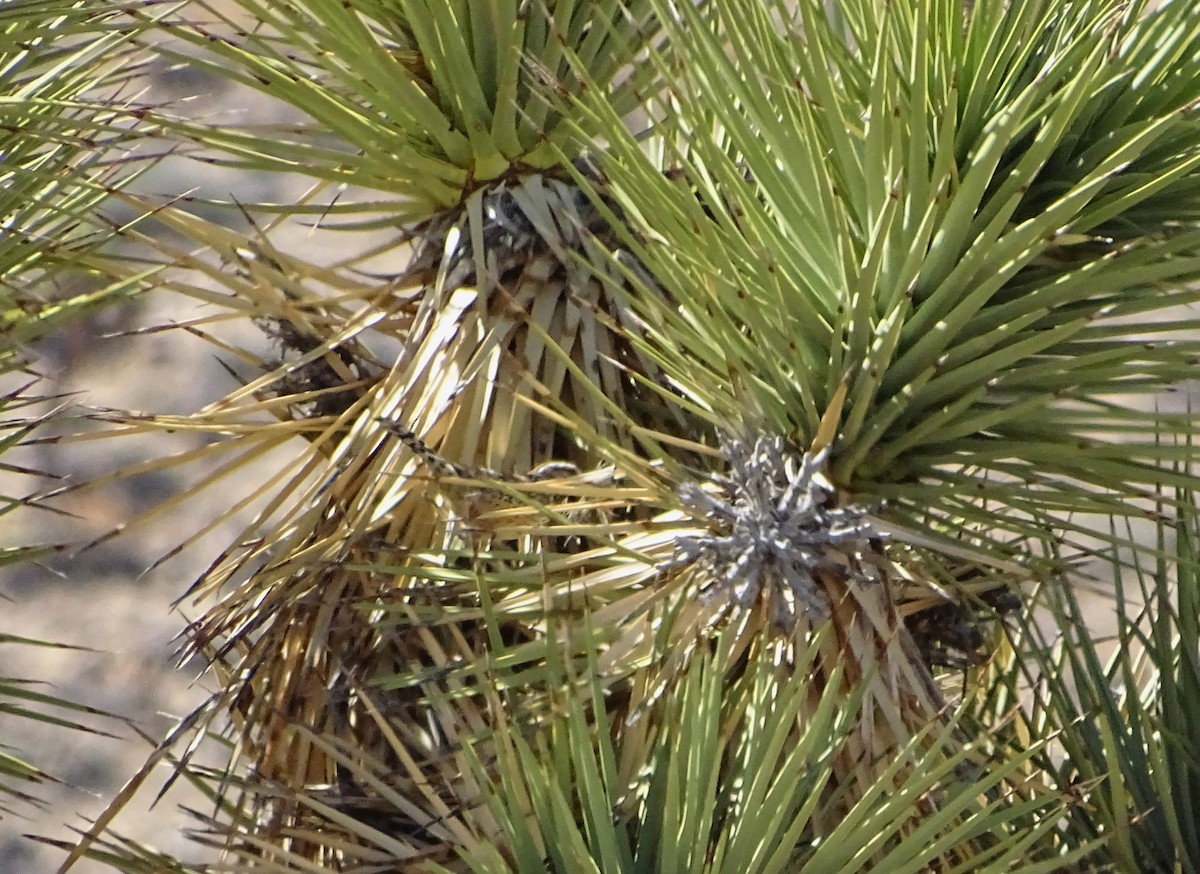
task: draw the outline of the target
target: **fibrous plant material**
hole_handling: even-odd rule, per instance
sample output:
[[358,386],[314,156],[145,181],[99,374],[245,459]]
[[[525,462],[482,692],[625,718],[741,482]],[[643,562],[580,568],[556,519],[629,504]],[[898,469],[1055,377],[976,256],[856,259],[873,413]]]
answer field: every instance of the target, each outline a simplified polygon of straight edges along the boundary
[[985,664],[989,656],[985,632],[1006,616],[1021,610],[1023,601],[1010,582],[976,595],[970,592],[950,593],[941,603],[915,610],[905,617],[905,624],[927,666],[965,669]]
[[[594,207],[568,184],[535,176],[475,195],[466,210],[429,229],[429,241],[404,279],[421,282],[404,329],[402,356],[376,384],[367,388],[343,443],[330,460],[337,474],[312,495],[313,528],[288,532],[268,543],[274,559],[255,577],[261,585],[269,580],[278,606],[259,634],[279,636],[281,650],[305,651],[304,662],[281,665],[285,673],[257,672],[255,693],[273,713],[304,710],[303,674],[325,689],[328,671],[351,671],[359,684],[384,668],[413,665],[418,656],[407,641],[394,653],[398,635],[374,628],[362,606],[373,601],[409,603],[415,615],[444,615],[426,634],[448,653],[433,660],[479,658],[483,644],[455,626],[454,612],[479,608],[473,586],[437,580],[436,566],[471,554],[517,549],[500,535],[487,535],[486,497],[548,476],[550,463],[586,482],[610,458],[578,439],[571,426],[591,429],[590,439],[628,447],[637,445],[631,424],[656,425],[654,410],[663,408],[656,394],[645,392],[628,374],[639,363],[626,340],[616,340],[620,302],[589,265],[606,255]],[[261,588],[230,596],[194,630],[199,640],[226,638],[262,611]],[[298,751],[265,743],[256,767],[273,778],[296,765]],[[291,575],[292,557],[317,551],[331,568],[323,573]],[[553,537],[522,540],[523,566],[535,566],[538,553],[558,547]],[[609,409],[636,410],[640,398],[644,419],[613,420]],[[221,573],[231,573],[267,549],[265,540]],[[340,653],[362,651],[363,665],[336,667]],[[380,561],[381,547],[389,571],[353,570]],[[476,226],[467,219],[475,205],[486,217]],[[485,480],[474,484],[453,482],[464,474]],[[262,652],[263,636],[250,652]],[[355,531],[353,540],[337,532]]]
[[[263,332],[276,341],[284,355],[298,353],[304,355],[321,351],[320,356],[293,367],[286,367],[287,371],[260,393],[265,397],[286,399],[297,419],[336,417],[347,411],[362,395],[362,387],[378,377],[378,365],[344,347],[326,351],[322,340],[309,334],[285,318],[264,318],[257,321]],[[277,361],[265,363],[272,372],[288,365],[285,357]]]
[[635,377],[656,383],[654,364],[639,355],[623,334],[636,336],[636,322],[628,305],[624,278],[609,254],[620,242],[594,204],[572,182],[534,175],[472,195],[465,210],[447,215],[423,229],[423,243],[407,276],[422,283],[401,358],[375,406],[393,419],[402,421],[448,461],[510,473],[526,472],[549,461],[572,461],[584,467],[597,463],[573,431],[570,416],[577,416],[602,439],[626,447],[636,447],[635,432],[613,409],[625,410],[650,434],[670,413]]
[[[614,456],[644,457],[667,426],[686,441],[687,415],[665,403],[662,376],[638,348],[639,327],[628,303],[630,266],[611,257],[630,229],[603,193],[604,180],[584,158],[587,141],[552,108],[578,73],[619,78],[606,86],[617,103],[626,103],[644,76],[621,69],[655,39],[656,24],[641,11],[616,2],[488,5],[411,2],[362,11],[353,4],[301,4],[286,14],[247,0],[262,28],[241,31],[212,4],[199,3],[218,23],[181,23],[176,32],[196,50],[187,62],[219,74],[229,65],[305,110],[325,106],[304,147],[321,152],[329,123],[341,117],[360,156],[336,151],[337,166],[309,168],[338,185],[352,164],[355,184],[381,183],[400,203],[388,203],[387,219],[414,248],[407,269],[370,284],[352,269],[324,270],[256,243],[252,259],[234,239],[192,217],[173,212],[163,220],[184,233],[204,237],[231,271],[207,271],[232,290],[229,299],[283,346],[283,360],[262,362],[266,372],[206,411],[203,426],[255,442],[247,423],[265,411],[278,420],[259,427],[259,437],[304,437],[310,445],[260,517],[187,593],[207,604],[189,628],[186,652],[208,659],[221,687],[195,720],[204,730],[231,719],[235,761],[280,790],[262,810],[261,829],[287,851],[327,860],[337,854],[317,842],[283,837],[307,820],[284,789],[342,788],[345,766],[323,738],[351,741],[362,756],[406,775],[405,792],[416,792],[412,850],[443,856],[467,839],[472,795],[463,749],[489,724],[476,677],[464,680],[461,670],[487,659],[497,640],[545,641],[544,623],[532,616],[484,621],[489,598],[537,590],[547,579],[538,566],[586,552],[614,500],[596,500],[611,483]],[[156,110],[145,123],[218,149],[253,138],[245,128],[208,129]],[[345,93],[363,64],[377,81],[379,64],[396,75],[384,94]],[[405,141],[394,153],[377,148],[381,131]],[[331,222],[346,214],[336,196],[321,219]],[[464,90],[465,69],[491,79]],[[346,41],[340,56],[326,45],[326,32]],[[372,349],[381,334],[395,352],[387,357]],[[323,37],[299,50],[307,26]],[[373,703],[374,682],[396,675]],[[574,64],[590,53],[595,63],[578,72]],[[632,526],[638,508],[616,511]],[[154,48],[169,59],[177,47],[164,43]],[[480,592],[480,578],[505,580]]]

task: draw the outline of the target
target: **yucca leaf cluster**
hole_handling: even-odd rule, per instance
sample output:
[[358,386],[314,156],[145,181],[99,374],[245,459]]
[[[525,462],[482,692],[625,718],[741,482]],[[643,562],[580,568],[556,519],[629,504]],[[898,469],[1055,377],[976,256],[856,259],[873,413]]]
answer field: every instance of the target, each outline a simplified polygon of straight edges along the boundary
[[[194,247],[159,246],[174,269],[154,282],[262,326],[279,357],[226,348],[252,371],[228,397],[191,416],[111,416],[126,432],[186,428],[215,434],[216,483],[284,447],[293,461],[255,486],[229,515],[259,500],[266,507],[185,595],[203,611],[187,630],[187,650],[208,660],[218,691],[166,744],[226,743],[227,771],[180,768],[219,802],[209,839],[252,870],[690,871],[1059,870],[1108,841],[1116,819],[1086,831],[1043,732],[1013,714],[1025,665],[1052,665],[1011,628],[985,650],[981,624],[1025,587],[1063,585],[1087,556],[1111,553],[1119,573],[1143,547],[1131,526],[1176,517],[1189,507],[1191,411],[1153,409],[1194,367],[1198,257],[1200,25],[1184,3],[732,0],[693,3],[368,0],[274,4],[190,4],[182,21],[135,12],[150,50],[272,97],[304,117],[295,125],[207,124],[164,106],[138,111],[139,128],[209,163],[302,177],[310,185],[295,204],[236,204],[246,233],[174,206],[140,202]],[[296,219],[372,242],[333,266],[276,245],[277,231]],[[104,818],[75,852],[116,853],[132,871],[140,852],[102,841]],[[380,273],[367,260],[412,245],[400,270]]]

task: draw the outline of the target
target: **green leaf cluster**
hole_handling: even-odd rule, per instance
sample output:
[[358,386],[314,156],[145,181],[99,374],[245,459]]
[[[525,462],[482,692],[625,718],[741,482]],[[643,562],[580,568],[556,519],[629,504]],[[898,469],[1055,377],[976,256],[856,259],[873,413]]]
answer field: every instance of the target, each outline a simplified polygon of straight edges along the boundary
[[[271,3],[247,0],[233,13],[217,3],[190,3],[187,22],[175,22],[169,31],[179,42],[155,47],[163,58],[238,84],[299,109],[304,119],[286,127],[193,123],[172,112],[154,112],[146,119],[209,152],[207,160],[248,170],[309,176],[340,192],[347,187],[370,190],[386,198],[391,223],[408,222],[460,204],[471,191],[505,177],[554,168],[574,133],[545,94],[578,95],[587,83],[622,114],[635,109],[652,67],[630,68],[647,47],[660,42],[646,0],[558,0],[549,3],[524,0],[371,0]],[[327,216],[360,212],[382,204],[341,203],[331,194],[314,208]]]
[[[171,759],[216,802],[203,836],[245,867],[268,872],[406,866],[482,872],[954,871],[1061,870],[1088,855],[1129,873],[1195,861],[1195,535],[1191,434],[1195,414],[1151,411],[1152,401],[1189,379],[1200,355],[1190,308],[1200,295],[1200,22],[1185,2],[876,0],[627,0],[366,0],[276,3],[190,3],[208,22],[178,23],[153,5],[134,14],[159,56],[280,100],[303,119],[287,125],[200,123],[158,106],[139,111],[143,131],[185,144],[200,161],[309,179],[302,202],[246,204],[250,235],[172,208],[159,217],[204,253],[162,242],[159,253],[180,272],[165,284],[238,318],[274,318],[301,338],[293,360],[276,362],[217,343],[263,372],[195,417],[115,417],[126,433],[186,427],[225,438],[183,459],[149,461],[127,473],[221,455],[207,485],[252,470],[270,449],[300,444],[286,470],[262,479],[229,515],[264,497],[262,515],[187,593],[213,602],[191,633],[224,687],[155,754],[161,760],[194,729],[227,752],[229,769],[212,772]],[[965,715],[934,722],[862,786],[836,785],[829,774],[876,681],[816,659],[819,636],[790,652],[713,633],[701,599],[666,604],[659,575],[686,530],[710,524],[682,513],[677,489],[720,473],[720,433],[785,435],[799,449],[830,447],[830,484],[844,502],[878,507],[880,530],[923,598],[965,575],[953,562],[987,560],[1003,585],[1020,584],[1047,536],[1054,545],[1041,577],[1057,582],[1081,555],[1110,556],[1119,585],[1136,575],[1147,612],[1121,624],[1122,654],[1102,667],[1068,590],[1046,587],[1063,644],[1001,631],[999,655],[959,683],[984,744],[960,743]],[[558,297],[514,315],[497,264],[483,232],[507,229],[491,194],[516,191],[529,224],[570,223],[570,184],[589,192],[623,242],[616,253],[581,245],[572,254],[624,307],[598,316],[637,356],[591,355],[704,428],[651,429],[591,380],[585,400],[636,439],[620,445],[529,373],[520,405],[487,380],[506,358],[477,338],[501,338],[557,374],[588,375],[552,332]],[[544,481],[479,476],[397,437],[399,401],[412,401],[431,428],[454,407],[473,378],[461,445],[479,447],[494,394],[506,423],[541,414],[612,467]],[[331,266],[274,248],[271,221],[339,215],[359,229],[397,226],[436,254],[397,279],[365,273],[355,255]],[[175,864],[106,830],[123,794],[75,850],[125,870],[174,870]],[[324,417],[295,415],[330,386],[270,394],[270,387],[315,365],[354,401]],[[633,650],[674,670],[662,687],[624,688],[604,671]],[[498,504],[466,514],[467,534],[443,537],[456,500]],[[263,746],[279,780],[239,772]],[[1153,545],[1121,525],[1141,516],[1161,526]],[[413,324],[430,326],[426,359],[411,361]],[[357,353],[369,338],[400,346],[394,358]],[[350,665],[370,667],[370,684],[345,691]],[[695,641],[670,637],[673,616],[688,615]],[[529,544],[582,541],[581,555]],[[474,287],[447,277],[471,260]]]
[[679,391],[714,423],[741,433],[770,428],[808,446],[840,386],[848,388],[832,451],[833,479],[852,491],[891,501],[895,518],[924,527],[931,514],[948,531],[1031,536],[1065,514],[1129,512],[1144,489],[1165,479],[1187,450],[1157,441],[1156,432],[1184,427],[1191,417],[1150,413],[1148,399],[1190,377],[1200,352],[1194,337],[1199,233],[1194,222],[1200,154],[1195,103],[1200,94],[1200,25],[1185,4],[1071,3],[848,2],[836,4],[737,1],[717,4],[655,4],[668,25],[670,51],[653,57],[675,84],[655,103],[657,163],[600,100],[582,101],[581,110],[604,131],[607,191],[642,232],[628,247],[668,294],[635,301],[649,326],[645,344]]

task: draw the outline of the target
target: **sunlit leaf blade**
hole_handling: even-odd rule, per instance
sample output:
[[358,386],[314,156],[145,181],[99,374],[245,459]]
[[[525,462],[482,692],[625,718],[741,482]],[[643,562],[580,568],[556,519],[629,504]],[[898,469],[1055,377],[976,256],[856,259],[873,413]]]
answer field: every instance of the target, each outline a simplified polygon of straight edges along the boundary
[[[130,80],[137,72],[136,54],[122,25],[122,4],[34,1],[0,7],[0,275],[0,374],[9,377],[0,396],[0,453],[10,454],[0,467],[19,487],[29,483],[29,492],[0,496],[0,514],[54,512],[51,498],[58,487],[53,474],[21,466],[12,451],[37,439],[38,429],[64,412],[63,398],[43,395],[41,378],[31,367],[28,346],[53,330],[101,305],[126,298],[137,289],[101,273],[102,246],[114,237],[114,230],[98,213],[112,187],[130,182],[145,163],[129,159],[121,150],[130,138],[124,112]],[[107,733],[97,727],[115,717],[60,697],[35,678],[6,675],[0,677],[0,708],[8,725],[35,725],[66,742]],[[0,814],[22,815],[22,805],[41,805],[37,785],[58,780],[7,743],[0,745]],[[64,548],[60,545],[34,542],[0,548],[0,566],[32,561]],[[11,655],[17,647],[67,647],[17,636],[0,632],[0,647]],[[94,290],[64,298],[56,283],[89,275]]]
[[544,92],[579,93],[583,83],[567,58],[582,59],[590,79],[622,113],[633,110],[645,89],[654,90],[646,68],[629,69],[645,46],[659,41],[646,0],[538,3],[450,3],[427,0],[356,0],[352,3],[302,2],[285,7],[253,0],[231,4],[191,2],[180,18],[174,10],[151,7],[145,17],[170,28],[171,40],[150,40],[159,57],[259,92],[302,113],[304,120],[285,127],[190,120],[169,108],[142,112],[142,122],[198,147],[211,162],[249,170],[310,177],[328,191],[316,205],[288,205],[288,214],[317,210],[327,217],[377,212],[379,207],[342,198],[339,192],[350,186],[386,197],[390,223],[411,222],[462,203],[470,193],[506,175],[553,169],[575,131],[555,113]]
[[[503,733],[495,777],[481,759],[475,766],[480,778],[491,783],[485,797],[504,825],[511,846],[528,848],[504,863],[489,849],[466,857],[473,872],[575,871],[627,872],[822,871],[894,870],[913,863],[926,865],[961,846],[962,834],[952,836],[940,814],[930,817],[914,835],[909,833],[912,798],[924,797],[948,814],[963,802],[974,810],[963,829],[995,838],[988,854],[969,863],[970,870],[1006,871],[1018,862],[1046,871],[1065,859],[1039,864],[1027,852],[1038,832],[1047,833],[1057,815],[1058,803],[1046,798],[1010,809],[999,801],[976,806],[975,800],[988,792],[986,780],[959,782],[952,767],[918,769],[906,785],[870,793],[847,815],[833,815],[838,796],[830,781],[832,760],[854,720],[855,702],[842,699],[836,683],[826,687],[817,710],[809,711],[801,702],[814,692],[810,674],[801,669],[778,678],[767,660],[759,660],[732,688],[725,683],[731,637],[719,637],[713,652],[693,661],[679,684],[649,719],[671,729],[647,732],[648,747],[638,754],[646,769],[626,785],[612,768],[624,758],[588,726],[607,722],[601,714],[590,720],[583,715],[601,699],[596,688],[577,701],[569,690],[554,712],[563,714],[542,727],[531,741],[519,728],[519,715]],[[1034,812],[1037,825],[1025,833],[1016,821]],[[1016,763],[1001,766],[991,779],[997,780]],[[803,668],[816,649],[797,662]]]
[[1094,607],[1086,612],[1075,590],[1060,583],[1044,586],[1038,602],[1046,612],[1032,615],[1021,625],[1021,653],[1027,664],[1006,683],[1010,695],[1022,695],[1015,680],[1027,680],[1032,692],[1024,735],[1043,734],[1050,725],[1059,733],[1050,756],[1038,760],[1059,786],[1070,787],[1087,801],[1071,810],[1065,824],[1073,841],[1106,840],[1097,860],[1120,872],[1190,870],[1200,857],[1195,811],[1200,803],[1200,763],[1195,755],[1197,720],[1200,716],[1200,674],[1196,614],[1197,552],[1197,514],[1194,493],[1182,489],[1157,527],[1159,556],[1135,554],[1131,561],[1113,554],[1103,572],[1113,580],[1112,600],[1102,605],[1115,615],[1115,635],[1107,640],[1086,631],[1096,621]]
[[[197,838],[229,848],[231,862],[266,872],[331,869],[326,866],[407,864],[428,871],[513,872],[740,872],[903,870],[938,863],[955,872],[1053,871],[1079,857],[1087,847],[1056,853],[1046,841],[1065,812],[1063,801],[1050,794],[1009,796],[997,789],[1016,777],[1037,749],[995,763],[984,773],[961,767],[966,757],[918,768],[896,786],[886,777],[845,814],[830,765],[855,718],[856,702],[844,700],[837,683],[815,690],[811,672],[786,672],[762,658],[731,688],[727,682],[733,637],[721,636],[710,653],[691,662],[681,681],[647,718],[641,747],[631,756],[594,729],[607,723],[605,697],[586,661],[552,658],[547,708],[506,690],[502,668],[493,676],[494,731],[471,738],[464,750],[471,780],[478,786],[479,802],[438,816],[416,804],[403,775],[331,735],[316,737],[300,726],[288,727],[327,749],[344,767],[340,785],[292,788],[182,764],[190,781],[224,802],[216,815],[198,815]],[[87,855],[124,871],[148,871],[154,852],[110,834],[92,846]],[[266,808],[303,810],[268,838],[252,811]],[[457,853],[421,849],[442,830],[454,835]],[[984,852],[959,858],[966,835],[987,836]],[[927,805],[929,816],[914,821],[913,805]],[[810,711],[804,701],[815,693],[821,702]],[[162,870],[195,870],[175,861]],[[502,845],[484,837],[491,831],[504,836]],[[816,645],[798,661],[804,666],[816,652]]]
[[1164,479],[1187,450],[1154,442],[1154,433],[1188,418],[1148,416],[1143,398],[1186,380],[1199,359],[1192,321],[1174,315],[1195,302],[1200,235],[1192,221],[1200,152],[1197,145],[1200,26],[1179,3],[1137,10],[1114,4],[1013,4],[966,15],[961,4],[898,4],[880,13],[871,3],[847,2],[832,16],[819,3],[720,4],[709,22],[690,6],[680,7],[671,52],[655,59],[680,74],[669,100],[658,106],[663,147],[687,186],[649,168],[640,148],[598,102],[587,105],[611,142],[604,165],[622,209],[643,222],[649,241],[629,244],[670,297],[640,300],[655,358],[692,399],[733,428],[769,427],[810,441],[825,405],[843,378],[850,388],[831,467],[837,482],[890,500],[892,513],[916,521],[932,511],[939,526],[988,539],[987,528],[1022,531],[992,512],[989,525],[959,520],[955,508],[1008,483],[1028,501],[1084,513]]
[[[53,693],[53,689],[34,679],[0,674],[0,712],[6,720],[23,720],[47,732],[77,741],[90,736],[115,737],[101,725],[114,727],[118,717],[102,710],[74,702]],[[44,803],[37,793],[39,785],[60,782],[58,778],[22,755],[20,751],[5,743],[0,743],[0,818],[23,815],[23,806],[41,807]],[[16,647],[77,649],[58,644],[0,633],[0,653],[12,654]]]
[[121,150],[130,137],[126,103],[132,96],[131,82],[139,68],[129,34],[120,26],[122,5],[107,3],[84,4],[36,0],[0,10],[0,79],[4,84],[0,110],[0,151],[5,157],[0,175],[0,218],[4,231],[0,257],[0,363],[11,367],[17,350],[67,320],[116,297],[133,293],[134,287],[103,287],[63,300],[51,299],[56,276],[96,274],[101,246],[115,236],[115,230],[96,210],[117,184],[129,184],[148,163],[131,158]]

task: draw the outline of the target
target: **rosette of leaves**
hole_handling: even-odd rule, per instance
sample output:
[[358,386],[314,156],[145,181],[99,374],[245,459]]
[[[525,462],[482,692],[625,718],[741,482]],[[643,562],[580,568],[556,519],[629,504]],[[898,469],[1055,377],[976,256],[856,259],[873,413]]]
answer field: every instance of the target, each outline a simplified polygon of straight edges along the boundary
[[[384,759],[411,795],[411,852],[444,860],[467,838],[491,839],[470,820],[472,787],[462,742],[488,724],[482,704],[465,693],[436,704],[447,668],[483,657],[491,646],[475,576],[486,571],[524,580],[547,552],[581,552],[583,532],[540,533],[541,507],[565,489],[592,493],[551,514],[557,525],[596,525],[604,507],[623,501],[610,455],[649,456],[667,421],[682,432],[684,416],[652,390],[660,375],[631,342],[639,330],[622,295],[626,269],[612,260],[625,221],[591,193],[604,184],[587,157],[596,142],[569,100],[587,86],[625,117],[662,78],[644,59],[663,40],[655,17],[643,2],[317,2],[282,5],[249,1],[130,10],[159,60],[242,87],[303,120],[286,125],[188,119],[183,106],[151,105],[138,109],[139,131],[204,164],[303,179],[308,190],[295,203],[218,203],[189,193],[166,204],[131,195],[126,199],[175,233],[166,239],[139,238],[171,272],[155,284],[208,304],[221,314],[188,320],[187,331],[208,337],[207,321],[253,320],[275,344],[278,358],[231,346],[212,336],[244,385],[193,417],[99,413],[126,434],[161,429],[204,431],[225,438],[178,461],[221,459],[207,484],[257,469],[258,460],[283,445],[294,460],[230,507],[230,515],[265,497],[267,507],[187,594],[205,609],[188,630],[188,647],[210,660],[221,689],[187,724],[208,731],[233,721],[229,780],[245,767],[282,792],[329,785],[349,802],[365,792],[318,737],[355,741],[359,755]],[[263,803],[254,841],[276,841],[280,852],[329,860],[337,853],[319,841],[281,837],[302,815],[295,802]],[[336,228],[357,251],[331,266],[275,244],[290,221]],[[510,640],[542,640],[538,618],[505,617],[497,633]],[[367,683],[399,669],[410,673],[376,710]],[[406,262],[397,273],[367,273],[366,262],[382,252]],[[250,225],[249,233],[208,217],[224,208]],[[174,462],[154,458],[121,477]],[[381,623],[382,607],[411,612]]]
[[[601,660],[607,670],[635,669],[633,713],[649,705],[714,629],[735,629],[748,660],[759,656],[764,627],[801,642],[827,622],[834,630],[813,672],[819,685],[837,669],[867,684],[862,713],[839,753],[839,783],[852,800],[882,777],[927,726],[944,718],[947,701],[929,663],[983,664],[988,658],[971,614],[991,615],[1024,580],[1070,571],[1076,561],[1101,550],[1154,550],[1112,524],[1113,517],[1151,522],[1161,510],[1155,488],[1192,481],[1175,467],[1192,450],[1169,436],[1194,427],[1191,412],[1158,412],[1153,403],[1189,379],[1198,351],[1188,306],[1195,301],[1200,26],[1183,4],[1088,4],[731,2],[702,7],[658,4],[674,13],[669,52],[654,58],[677,75],[668,94],[649,111],[674,172],[665,174],[599,101],[589,104],[608,124],[603,165],[610,195],[626,216],[652,216],[625,245],[666,294],[630,299],[644,326],[638,342],[687,405],[719,435],[709,468],[674,484],[678,506],[656,518],[663,528],[617,540],[612,567],[585,574],[562,587],[607,596],[592,620],[624,629]],[[1055,542],[1060,562],[1038,560],[1045,539]]]
[[[1193,480],[1173,467],[1188,451],[1161,437],[1192,426],[1191,414],[1153,413],[1137,404],[1187,378],[1198,351],[1185,310],[1196,296],[1199,27],[1183,4],[727,0],[696,3],[241,3],[245,18],[222,19],[219,8],[192,4],[214,20],[167,30],[186,44],[157,42],[157,51],[286,101],[312,121],[286,128],[206,126],[159,111],[142,113],[165,134],[195,144],[204,160],[313,179],[312,195],[298,203],[247,205],[252,233],[220,227],[179,210],[158,215],[216,258],[168,252],[191,276],[173,288],[261,321],[286,349],[283,362],[240,355],[266,372],[194,417],[120,417],[127,429],[194,427],[228,438],[210,450],[235,453],[217,476],[249,469],[270,448],[304,437],[292,468],[264,482],[269,507],[188,593],[205,603],[189,645],[205,655],[222,685],[213,702],[181,727],[172,744],[229,713],[230,768],[181,771],[210,787],[221,813],[211,837],[242,863],[272,869],[716,871],[745,861],[728,847],[766,847],[754,870],[1054,870],[1091,847],[1062,831],[1054,778],[954,716],[945,662],[973,667],[987,660],[973,614],[1036,575],[1069,569],[1070,558],[1105,549],[1147,547],[1107,524],[1114,518],[1154,518],[1154,488]],[[274,214],[353,229],[401,224],[414,253],[399,275],[367,275],[352,256],[334,266],[279,250],[271,240]],[[826,775],[794,797],[766,779],[780,773]],[[1065,567],[1032,560],[1048,536],[1063,548]],[[843,821],[869,836],[857,849],[834,843]],[[779,810],[738,831],[766,794]],[[132,869],[152,857],[106,843]]]

